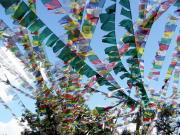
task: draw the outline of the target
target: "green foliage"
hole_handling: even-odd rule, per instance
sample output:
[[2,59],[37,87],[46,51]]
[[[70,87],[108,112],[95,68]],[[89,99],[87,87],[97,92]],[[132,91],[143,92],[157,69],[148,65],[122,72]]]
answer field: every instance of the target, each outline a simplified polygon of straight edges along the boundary
[[174,109],[172,105],[164,104],[162,107],[161,111],[158,114],[158,119],[156,121],[156,126],[158,134],[168,134],[166,135],[174,134],[176,133],[179,127],[178,126],[177,119],[178,111],[175,107]]

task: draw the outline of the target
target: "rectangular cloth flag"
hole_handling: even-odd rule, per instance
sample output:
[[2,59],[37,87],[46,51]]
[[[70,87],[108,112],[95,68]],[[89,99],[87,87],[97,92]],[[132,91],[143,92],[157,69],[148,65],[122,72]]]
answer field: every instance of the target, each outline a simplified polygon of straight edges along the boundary
[[62,7],[61,3],[57,0],[41,0],[42,2],[48,10],[52,10],[57,9]]

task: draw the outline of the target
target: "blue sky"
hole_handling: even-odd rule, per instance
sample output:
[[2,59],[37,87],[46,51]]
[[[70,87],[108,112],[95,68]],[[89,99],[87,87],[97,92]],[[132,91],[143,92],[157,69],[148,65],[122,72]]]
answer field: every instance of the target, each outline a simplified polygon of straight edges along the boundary
[[[145,77],[148,74],[152,66],[152,62],[154,58],[156,52],[158,48],[158,42],[160,39],[164,30],[164,27],[167,20],[167,16],[173,12],[174,8],[170,8],[166,13],[157,20],[152,28],[151,33],[146,46],[145,51]],[[50,28],[60,37],[63,33],[64,35],[63,31],[62,26],[59,25],[58,22],[62,16],[53,14],[53,12],[49,11],[47,11],[40,1],[41,0],[37,1],[37,14],[48,26]],[[104,50],[104,49],[109,46],[101,42],[102,36],[106,34],[100,29],[100,23],[98,23],[97,28],[94,34],[94,38],[91,43],[92,48],[101,59],[105,59]],[[171,45],[169,50],[167,54],[167,58],[164,65],[162,69],[162,73],[159,81],[151,81],[149,82],[150,86],[157,88],[161,88],[162,84],[165,72],[166,73],[168,65],[171,59],[172,53],[173,50],[176,44],[175,39],[178,33],[179,29],[179,27],[176,31],[175,35],[173,37]],[[91,96],[90,101],[88,101],[89,106],[94,109],[94,106],[103,106],[108,104],[112,101],[106,100],[104,100],[104,97],[98,94]],[[10,120],[12,118],[11,114],[0,105],[0,121],[2,122],[6,122]],[[4,10],[1,6],[0,8],[0,19],[4,20],[11,28],[13,28],[12,21],[9,16],[4,15]],[[136,20],[138,15],[138,0],[131,0],[131,7],[133,10],[133,19]],[[19,115],[21,114],[21,109],[18,104],[14,101],[9,103],[8,103],[16,114]],[[46,52],[48,56],[52,61],[53,62],[58,61],[58,60],[54,55],[50,49],[51,48],[46,48]],[[26,98],[21,95],[22,101],[26,104],[28,108],[33,108],[33,102]],[[117,20],[117,38],[119,41],[119,37],[123,35],[124,31],[123,29],[118,27],[118,22],[119,24],[120,20]],[[118,76],[114,76],[117,81],[121,83],[121,81]],[[105,7],[106,7],[111,3],[107,2],[106,3]],[[101,90],[105,91],[106,87],[102,87]],[[119,19],[121,19],[120,16],[120,9],[118,9],[119,11]]]

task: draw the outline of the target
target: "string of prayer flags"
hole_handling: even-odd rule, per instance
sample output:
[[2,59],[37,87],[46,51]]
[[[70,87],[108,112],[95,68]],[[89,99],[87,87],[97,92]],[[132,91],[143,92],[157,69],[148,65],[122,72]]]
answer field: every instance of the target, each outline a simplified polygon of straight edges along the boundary
[[168,10],[170,6],[175,5],[175,4],[177,0],[169,0],[165,1],[162,1],[162,3],[160,3],[160,8],[158,12],[157,17],[160,17],[164,12]]
[[79,23],[80,26],[81,24],[83,19],[83,15],[85,8],[86,4],[86,0],[66,0],[62,1],[62,3],[63,7],[66,12],[66,14],[67,14],[75,21]]
[[[47,34],[48,32],[44,32],[44,30],[48,30],[50,33],[49,34],[51,33],[51,31],[49,31],[49,29],[47,28],[44,29],[40,34],[40,37],[43,40],[47,37],[47,35],[43,35],[41,33],[46,33]],[[66,59],[64,59],[65,57],[61,57],[66,55],[62,55],[60,58],[62,58],[64,61],[67,61],[67,56]],[[57,43],[60,43],[62,45],[65,46],[62,44],[63,42],[57,42]],[[90,72],[88,74],[93,72]],[[60,48],[59,48],[60,49]],[[65,49],[65,48],[64,48]],[[66,49],[67,50],[67,49]],[[66,53],[65,53],[66,54]],[[69,58],[68,58],[69,59]],[[85,71],[86,71],[86,70]],[[84,72],[84,71],[83,71]],[[87,73],[87,72],[86,73]]]
[[36,60],[36,56],[30,43],[28,35],[27,35],[25,30],[22,29],[24,28],[19,28],[21,29],[17,29],[17,34],[19,30],[19,34],[21,35],[21,41],[23,45],[24,49],[27,53],[28,54],[27,57],[31,65],[31,67],[33,70],[33,74],[35,75],[37,83],[37,85],[42,85],[44,80],[40,72],[40,70],[39,70],[35,61]]
[[105,113],[111,109],[113,108],[113,106],[110,106],[106,107],[97,107],[95,108],[99,114]]
[[[122,46],[126,44],[129,44],[128,48],[127,46],[127,51],[123,54],[128,57],[126,61],[128,63],[129,67],[130,73],[126,72],[122,75],[121,74],[121,79],[125,78],[126,77],[128,78],[127,85],[131,87],[129,88],[132,88],[132,86],[138,86],[140,93],[142,99],[145,104],[148,103],[149,100],[145,89],[143,84],[142,77],[139,67],[140,67],[139,64],[138,54],[135,41],[135,34],[133,26],[132,17],[133,16],[128,16],[124,14],[123,15],[121,11],[121,15],[125,16],[127,17],[120,22],[120,26],[124,27],[127,32],[126,33],[123,37],[121,41],[122,42]],[[130,4],[129,0],[120,0],[120,4],[131,14],[131,11]],[[137,81],[134,81],[135,80]]]
[[[74,129],[77,118],[83,110],[83,106],[81,106],[84,94],[88,91],[93,92],[99,92],[94,85],[97,83],[99,87],[105,85],[114,92],[110,93],[120,98],[120,105],[123,109],[122,113],[130,111],[132,112],[139,102],[135,101],[131,96],[130,90],[134,87],[138,94],[138,100],[142,101],[142,105],[146,107],[151,100],[158,101],[160,105],[166,100],[165,96],[161,98],[158,93],[153,93],[153,98],[149,99],[147,95],[143,80],[144,65],[144,61],[142,57],[144,53],[144,48],[151,28],[153,24],[161,14],[165,12],[175,1],[178,6],[178,4],[175,0],[163,1],[158,7],[154,6],[152,12],[148,12],[150,3],[153,0],[141,0],[140,11],[139,17],[142,22],[139,24],[137,32],[134,31],[134,27],[129,0],[119,0],[122,7],[121,12],[123,19],[120,23],[120,26],[126,30],[126,34],[121,38],[120,45],[116,42],[115,25],[116,1],[112,0],[112,5],[105,9],[106,13],[100,15],[102,9],[106,0],[101,0],[97,1],[93,0],[86,1],[74,0],[68,0],[70,7],[70,15],[63,17],[60,21],[66,31],[68,43],[66,44],[61,40],[40,20],[36,14],[35,1],[29,0],[29,6],[27,6],[24,1],[12,0],[7,1],[1,0],[0,3],[13,14],[13,18],[17,24],[26,27],[31,33],[31,37],[29,37],[27,29],[20,27],[14,35],[17,37],[14,42],[24,46],[23,47],[24,51],[26,52],[25,57],[30,64],[32,72],[36,78],[38,90],[35,94],[35,98],[40,101],[40,113],[45,113],[47,107],[54,108],[60,101],[64,104],[63,112],[65,115],[62,120],[69,129],[72,124]],[[102,22],[102,30],[108,33],[104,36],[102,41],[111,45],[105,49],[105,53],[109,55],[109,65],[102,62],[93,51],[90,45],[95,29],[99,19],[99,15]],[[49,64],[42,52],[43,49],[42,44],[52,48],[53,52],[63,61],[65,66],[62,70],[54,71],[50,69],[50,65],[46,67],[45,65]],[[168,49],[174,26],[171,26],[169,22],[167,28],[159,45],[159,53],[156,59],[157,63],[162,65],[162,62],[165,57],[165,53]],[[178,52],[173,55],[173,60],[171,64],[174,68],[173,94],[170,98],[175,106],[174,100],[177,99],[177,91],[179,79],[179,49]],[[125,78],[127,82],[128,88],[124,89],[119,89],[118,83],[113,78],[109,72],[113,69],[116,74],[121,73],[120,78],[123,79]],[[50,10],[56,10],[55,12],[62,8],[61,2],[60,4],[58,0],[42,0],[43,4]],[[153,109],[150,107],[144,109],[143,116],[143,121],[147,123],[154,120],[155,114]],[[114,106],[110,106],[106,107],[101,107],[97,108],[98,112],[103,114],[107,110],[111,110]],[[6,41],[10,37],[14,37],[10,34],[1,36],[4,40],[6,44],[11,44],[12,40]],[[91,80],[86,84],[81,85],[81,78],[84,75]],[[50,89],[46,83],[46,76],[43,76],[44,71],[52,83]],[[125,59],[129,70],[126,69],[121,60],[122,54],[128,59]],[[101,126],[104,128],[110,120],[103,117]],[[134,121],[126,116],[122,116],[125,124]],[[93,70],[86,62],[86,56],[97,70]],[[56,90],[56,97],[51,97],[51,91]],[[5,58],[5,62],[0,62],[8,66],[8,62]],[[23,94],[27,94],[23,91],[17,90]],[[176,17],[172,17],[171,20],[176,20]],[[108,95],[107,93],[100,92],[101,94]],[[16,70],[11,70],[15,74]],[[153,73],[158,75],[158,71]],[[169,80],[165,80],[166,85]],[[158,64],[154,67],[160,67]],[[82,21],[83,15],[85,19]],[[123,91],[127,89],[127,93]],[[129,113],[130,117],[133,116]],[[20,76],[19,78],[23,80]]]
[[[123,53],[127,56],[132,56],[136,55],[135,41],[132,19],[130,4],[129,0],[120,0],[120,3],[122,7],[121,11],[121,15],[127,17],[120,22],[120,26],[124,27],[127,32],[123,37],[122,40],[122,44],[120,45],[122,45],[119,50],[119,53],[121,57]],[[129,60],[127,60],[128,65],[129,64],[133,64],[128,66],[133,68],[131,70],[130,68],[130,74],[127,72],[121,76],[121,79],[125,78],[123,77],[125,74],[128,79],[129,77],[129,83],[130,81],[132,76],[132,78],[138,76],[139,76],[138,73],[139,72],[135,72],[138,74],[133,74],[133,72],[131,72],[135,68],[137,67],[132,65],[136,64],[135,63],[135,59],[131,59],[131,61],[129,57]],[[125,14],[127,12],[128,14],[129,12],[129,15]],[[122,11],[125,10],[127,11],[125,12]],[[130,47],[131,49],[131,50],[129,49]]]
[[[88,47],[87,51],[90,52],[90,56],[88,56],[88,58],[91,57],[90,60],[93,64],[98,64],[100,65],[95,67],[98,67],[96,68],[103,71],[101,73],[107,74],[107,72],[104,72],[106,71],[102,69],[106,69],[105,65],[103,64],[102,66],[102,64],[98,57],[94,54],[92,50],[88,44],[89,44],[89,41],[85,41],[87,40],[85,39],[84,38],[80,33],[80,37],[79,38],[78,30],[75,28],[80,26],[73,20],[68,16],[66,16],[64,17],[60,20],[61,25],[62,24],[67,24],[63,27],[65,27],[65,29],[69,29],[69,27],[71,31],[69,31],[70,33],[73,29],[73,32],[69,38],[71,38],[67,40],[71,41],[75,41],[74,42],[78,40],[79,41],[75,44],[80,48],[77,49],[83,51],[82,53],[83,54],[87,52],[84,52],[84,49],[86,49]],[[104,1],[101,1],[100,4],[97,2],[94,2],[96,3],[90,1],[89,6],[89,7],[93,7],[92,5],[98,6],[97,5],[99,4],[101,6],[103,6]],[[115,82],[112,77],[112,76],[108,75],[110,76],[106,78],[109,78],[109,81],[113,82],[111,83],[115,83]],[[73,33],[78,33],[76,34],[78,35],[73,35]],[[87,46],[85,45],[86,43],[87,45]],[[98,9],[93,9],[96,10]],[[77,36],[77,38],[75,37]],[[97,24],[97,21],[96,22]],[[85,40],[82,40],[83,39]],[[108,66],[109,68],[109,65]]]
[[[145,22],[141,22],[139,26],[138,25],[139,30],[137,32],[137,38],[139,35],[139,38],[138,43],[140,39],[141,42],[139,43],[144,43],[141,41],[145,41],[144,39],[148,40],[147,39],[148,34],[149,36],[149,31],[152,26],[152,25],[160,16],[162,14],[175,2],[173,1],[168,1],[160,3],[160,5],[150,12],[148,17],[143,21]],[[143,35],[144,33],[144,37]]]
[[[97,79],[97,82],[101,85],[108,85],[112,87],[113,89],[117,89],[103,77],[98,74],[91,68],[87,65],[81,57],[77,56],[77,54],[76,53],[71,51],[71,49],[67,46],[66,46],[62,48],[60,54],[59,52],[58,57],[72,66],[79,74],[86,75],[87,77],[91,77],[95,75],[96,75]],[[54,38],[55,36],[56,35],[52,36],[53,34],[53,33],[50,29],[49,31],[51,35],[52,34],[47,41],[48,45],[51,47],[53,47],[56,42],[57,42],[56,39],[59,40],[58,38]],[[23,18],[20,21],[20,22],[23,21],[24,17],[23,16],[25,15],[26,11],[25,12],[21,10],[20,11],[20,7],[17,8],[18,11],[15,11],[14,19]],[[127,95],[123,92],[122,93],[121,91],[119,96],[125,97],[128,101],[128,103],[134,104],[134,100]],[[30,10],[24,2],[22,2],[18,5],[21,6],[26,7],[27,11]],[[32,22],[26,21],[24,22],[28,22],[31,23],[24,26],[28,27]],[[38,18],[37,16],[33,16],[33,20],[35,17],[36,19]],[[47,36],[43,37],[43,39],[47,38],[49,34]],[[53,42],[49,40],[52,38],[53,40]],[[38,66],[34,66],[35,70],[37,67]],[[43,33],[43,34],[47,34],[48,33]],[[42,33],[40,33],[40,37],[41,35]],[[40,75],[39,72],[38,75]],[[28,16],[30,16],[29,14]],[[36,65],[35,63],[34,65]],[[25,4],[22,4],[23,3]]]
[[[119,48],[118,45],[116,47],[117,42],[116,44],[115,27],[115,18],[116,4],[113,4],[106,9],[106,13],[102,13],[100,16],[100,19],[102,24],[101,29],[107,32],[110,32],[106,35],[105,35],[103,40],[101,41],[110,45],[111,44],[112,46],[106,48],[105,51],[105,52],[108,56],[109,63],[110,62],[114,62],[115,64],[115,65],[114,69],[113,69],[116,74],[119,72],[123,71],[127,72],[126,67],[125,69],[122,63],[121,65],[121,58],[120,60],[121,52],[126,49],[124,48],[117,49]],[[130,11],[122,7],[121,14],[129,18],[131,18],[131,16]],[[127,0],[125,5],[125,2],[121,1],[121,4],[124,5],[126,6],[124,7],[129,7],[128,4]],[[107,23],[111,23],[111,24],[106,26]],[[108,28],[109,27],[111,28]],[[116,63],[117,62],[119,63]]]
[[162,4],[161,1],[151,0],[140,0],[139,9],[139,20],[140,18],[142,22],[144,18],[145,20],[147,16],[150,11],[157,7],[157,4]]
[[[174,73],[173,80],[174,78],[172,85],[172,87],[173,89],[171,98],[174,99],[178,99],[179,97],[178,89],[179,87],[178,88],[180,81],[179,82],[180,72],[180,37],[178,34],[177,38],[176,43],[177,41],[177,45],[175,49],[176,49],[176,54],[175,59],[176,63]],[[175,7],[176,5],[177,9],[175,12],[175,13],[177,16],[179,20],[180,18],[179,19],[180,14],[179,13],[180,1],[177,0],[174,5]]]
[[[156,0],[158,1],[154,0],[148,0],[147,3],[145,11],[145,14],[148,15],[150,11],[154,9],[158,6],[163,4],[164,2],[165,1],[160,1]],[[146,1],[147,0],[145,0],[145,1]],[[143,3],[143,2],[142,1],[142,3]]]
[[177,63],[177,58],[176,57],[177,53],[176,49],[173,54],[173,56],[170,64],[167,71],[164,82],[165,83],[162,87],[162,90],[161,91],[163,95],[166,95],[167,90],[169,86],[170,80],[170,79],[175,68]]
[[167,71],[165,79],[166,77],[167,81],[171,76],[173,72],[175,67],[176,67],[177,63],[177,50],[175,50],[175,52],[173,54],[172,59]]
[[[38,30],[45,26],[45,25],[40,19],[36,19],[38,20],[35,20],[29,28],[31,32],[32,38],[32,43],[31,45],[36,55],[36,61],[38,61],[42,64],[38,65],[40,66],[40,71],[44,73],[45,73],[46,77],[47,79],[48,77],[48,81],[53,79],[51,75],[50,66],[51,65],[48,60],[45,53],[44,54],[44,50],[42,46],[40,45],[42,44],[39,39],[39,35]],[[32,11],[34,11],[35,14],[36,12],[36,1],[27,1],[29,2],[29,6]],[[30,6],[33,4],[35,6]]]
[[[100,62],[101,63],[98,57],[92,52],[92,49],[89,44],[91,37],[92,39],[92,35],[95,29],[95,25],[97,24],[99,17],[98,19],[98,14],[99,14],[101,9],[103,6],[105,1],[103,0],[102,0],[97,2],[91,1],[89,2],[86,7],[85,12],[85,19],[83,24],[82,25],[82,35],[81,35],[83,39],[83,40],[79,42],[81,43],[77,43],[78,49],[80,53],[85,54],[87,53],[87,55],[89,59],[93,64],[98,63]],[[92,18],[93,20],[90,19]],[[87,36],[90,35],[91,35],[91,36]],[[81,40],[81,37],[80,38]]]
[[[173,0],[172,1],[168,1],[159,3],[158,6],[157,6],[145,16],[148,16],[144,19],[138,22],[137,31],[135,33],[136,41],[136,45],[138,52],[137,50],[138,54],[138,58],[143,60],[140,60],[140,65],[144,65],[143,57],[144,51],[145,46],[149,35],[150,34],[150,30],[152,27],[152,26],[157,19],[172,5],[173,5],[175,1]],[[144,71],[143,66],[140,66],[141,75],[144,76]]]
[[[143,66],[140,66],[140,69],[141,75],[144,76],[144,63],[143,58],[144,50],[148,36],[149,36],[150,30],[155,20],[156,15],[159,10],[159,7],[156,7],[158,8],[154,8],[156,9],[152,11],[149,16],[139,22],[137,23],[139,23],[137,27],[137,29],[135,33],[136,40],[136,44],[138,56],[140,62],[141,63],[139,64]],[[144,27],[145,23],[150,23],[148,25],[150,26],[148,27]]]
[[82,25],[82,32],[85,37],[85,38],[90,39],[92,38],[97,22],[98,22],[100,13],[104,5],[105,1],[105,0],[96,1],[96,2],[92,0],[90,0],[86,7],[85,11],[84,22]]
[[[115,62],[113,61],[114,57],[115,57],[119,56],[118,51],[116,48],[116,41],[115,30],[115,18],[116,4],[114,4],[110,6],[111,7],[106,8],[106,13],[104,13],[100,14],[100,20],[102,24],[101,28],[104,32],[105,31],[109,33],[103,37],[105,39],[102,39],[102,42],[114,45],[111,47],[109,47],[105,49],[105,53],[110,57],[108,58],[113,60],[109,62]],[[111,50],[109,50],[110,48],[114,48],[116,49],[113,49],[113,53],[116,55],[112,55]]]
[[[92,49],[89,44],[92,37],[88,37],[84,34],[86,34],[84,30],[85,25],[88,27],[87,25],[92,25],[90,26],[95,27],[95,25],[97,22],[98,21],[92,22],[88,16],[88,15],[95,19],[98,20],[98,15],[96,14],[95,18],[94,15],[95,14],[90,14],[93,13],[98,13],[99,11],[99,9],[94,7],[98,6],[96,5],[100,5],[99,2],[95,2],[90,1],[86,8],[87,13],[86,13],[84,22],[82,26],[82,34],[77,28],[80,26],[75,24],[78,24],[72,20],[69,16],[66,16],[60,20],[61,25],[62,24],[67,24],[63,27],[65,27],[65,29],[69,29],[72,31],[68,31],[68,34],[70,34],[68,38],[69,42],[76,44],[76,46],[79,48],[75,51],[78,51],[78,53],[84,54],[88,53],[87,56],[92,64],[96,67],[99,72],[100,70],[100,75],[105,76],[103,77],[108,78],[109,78],[108,82],[109,81],[117,86],[117,85],[110,74],[108,75],[107,75],[107,69],[104,63],[102,63],[100,59],[93,53]],[[101,1],[101,6],[103,6],[104,1]],[[89,30],[93,32],[95,28]],[[88,11],[94,11],[89,13]],[[105,77],[106,75],[108,76],[106,77]],[[78,34],[73,34],[76,33]],[[95,12],[96,11],[98,12]]]
[[165,26],[165,30],[163,34],[163,38],[162,36],[160,43],[159,41],[159,48],[157,52],[156,53],[155,60],[153,62],[153,67],[151,71],[153,71],[149,73],[149,78],[151,79],[158,80],[158,76],[159,78],[161,67],[162,69],[163,62],[165,59],[166,52],[168,51],[169,46],[171,42],[172,37],[175,31],[177,26],[176,22],[177,20],[170,16],[168,21]]
[[[40,69],[39,69],[37,64],[36,63],[36,56],[30,43],[29,38],[27,34],[27,32],[24,28],[20,27],[20,28],[15,30],[17,30],[17,33],[19,33],[19,40],[23,45],[24,49],[27,53],[28,54],[27,57],[28,60],[31,65],[32,70],[33,74],[35,77],[36,82],[36,86],[39,88],[42,88],[43,86],[44,80],[41,73]],[[42,94],[41,91],[40,93]]]
[[175,69],[174,76],[174,80],[172,86],[173,84],[172,88],[173,86],[174,92],[174,93],[177,92],[178,88],[178,84],[180,83],[179,81],[180,73],[180,36],[178,36],[177,39],[177,48],[176,46],[177,53],[176,60],[177,58],[177,63]]
[[171,95],[176,95],[177,93],[178,86],[179,80],[179,58],[180,60],[179,55],[179,45],[180,47],[179,41],[179,37],[178,35],[176,42],[177,40],[177,46],[176,46],[172,57],[171,62],[168,68],[165,78],[165,83],[162,87],[161,91],[164,96],[167,95],[167,91],[169,87],[170,80],[173,73],[174,71],[174,79],[172,83],[173,94]]
[[[114,64],[114,70],[117,74],[117,71],[121,71],[119,69],[123,68],[123,66],[124,65],[120,64],[116,64],[116,62],[120,61],[120,63],[121,63],[121,59],[120,59],[118,50],[116,45],[117,43],[116,44],[115,28],[115,18],[116,4],[113,4],[107,8],[106,9],[106,13],[101,13],[100,15],[100,19],[102,24],[101,29],[104,31],[108,32],[108,34],[104,36],[104,40],[103,38],[102,42],[107,43],[113,45],[109,47],[108,46],[105,50],[105,53],[109,56],[108,58],[109,62],[114,63],[113,66]],[[124,12],[121,13],[125,14],[126,13],[124,8]],[[119,65],[120,67],[118,67]]]

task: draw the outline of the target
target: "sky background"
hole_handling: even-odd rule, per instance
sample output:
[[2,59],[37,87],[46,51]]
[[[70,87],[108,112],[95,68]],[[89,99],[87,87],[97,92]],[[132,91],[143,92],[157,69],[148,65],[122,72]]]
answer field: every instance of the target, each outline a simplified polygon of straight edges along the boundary
[[[173,7],[172,7],[156,21],[151,30],[150,36],[147,42],[144,59],[145,59],[145,77],[147,77],[147,75],[152,67],[152,62],[154,58],[156,52],[158,48],[158,41],[160,41],[160,39],[163,33],[165,24],[167,20],[168,15],[172,14],[174,9]],[[40,0],[37,0],[37,14],[47,26],[59,36],[63,35],[64,34],[62,26],[59,25],[58,22],[62,16],[53,14],[53,12],[49,11],[46,10],[46,9],[42,4]],[[1,135],[6,132],[9,134],[6,135],[13,135],[7,130],[9,129],[13,129],[13,128],[19,132],[18,129],[19,128],[9,112],[1,105],[0,106],[0,135]],[[172,51],[173,51],[176,44],[175,40],[179,30],[179,28],[177,28],[175,33],[172,39],[172,42],[168,51],[164,66],[163,66],[161,74],[159,81],[147,81],[146,79],[146,83],[149,83],[151,87],[155,88],[160,89],[162,85],[164,76],[167,70],[169,62],[170,62],[172,55]],[[101,42],[102,38],[102,36],[106,34],[100,29],[100,22],[99,24],[98,22],[96,31],[95,31],[93,40],[91,42],[91,46],[96,53],[102,60],[105,59],[104,49],[109,46],[108,45]],[[18,105],[17,101],[11,100],[11,94],[9,93],[7,88],[1,84],[0,85],[0,92],[1,90],[0,96],[4,98],[5,99],[10,99],[6,102],[19,117],[21,117],[20,116],[22,112],[22,108]],[[94,94],[96,95],[91,96],[89,101],[87,102],[90,107],[90,108],[94,108],[96,106],[104,106],[109,104],[113,101],[108,100],[104,100],[104,97],[98,94]],[[137,19],[138,15],[138,6],[139,0],[130,0],[131,1],[131,5],[133,17],[134,22]],[[121,19],[120,12],[120,8],[118,8],[117,15],[117,27],[116,25],[117,31],[117,39],[119,42],[120,36],[124,35],[124,30],[118,26],[118,22],[119,23]],[[4,10],[0,5],[0,19],[4,20],[11,28],[13,28],[12,19],[11,21],[10,17],[5,15]],[[27,107],[28,108],[33,110],[33,101],[30,100],[23,96],[19,94],[22,100]],[[46,53],[51,61],[54,63],[59,60],[54,56],[50,48],[46,48]],[[118,76],[113,75],[118,82],[123,86],[125,86],[124,85]],[[109,0],[105,3],[105,7],[106,7],[111,4]],[[103,91],[107,91],[105,87],[101,87],[102,92]],[[17,134],[13,134],[14,135],[18,135],[18,132]],[[180,24],[179,21],[178,24]],[[1,41],[0,44],[2,44]]]

